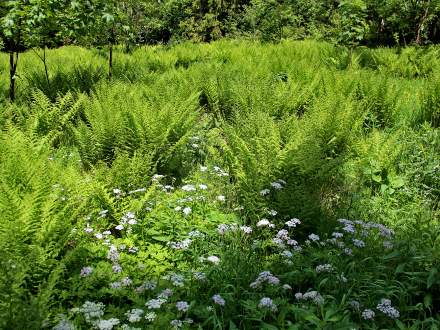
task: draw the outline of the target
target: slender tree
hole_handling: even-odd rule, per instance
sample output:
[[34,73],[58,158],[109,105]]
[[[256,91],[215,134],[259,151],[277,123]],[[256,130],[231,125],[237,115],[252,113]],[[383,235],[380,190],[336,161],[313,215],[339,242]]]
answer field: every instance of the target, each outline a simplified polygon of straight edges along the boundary
[[11,101],[14,101],[16,97],[15,91],[17,74],[17,69],[20,53],[26,50],[29,44],[29,37],[30,33],[29,24],[30,17],[29,16],[31,6],[29,0],[17,0],[15,1],[8,1],[0,3],[0,36],[3,46],[3,50],[9,53],[9,75],[10,79],[9,88],[9,97]]

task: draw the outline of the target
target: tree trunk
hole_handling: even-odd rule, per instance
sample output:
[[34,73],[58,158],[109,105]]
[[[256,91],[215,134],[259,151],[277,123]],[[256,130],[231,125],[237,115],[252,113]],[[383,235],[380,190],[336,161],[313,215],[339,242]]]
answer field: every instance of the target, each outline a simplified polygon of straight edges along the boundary
[[43,51],[43,61],[45,72],[46,78],[48,85],[49,91],[50,89],[50,82],[49,77],[47,64],[46,57],[46,46],[44,46]]
[[208,11],[208,7],[207,9],[208,5],[207,0],[200,0],[200,16],[203,17]]
[[108,77],[110,81],[112,79],[113,63],[113,46],[114,45],[110,44],[109,49],[109,62],[108,64],[109,66]]
[[424,25],[429,13],[429,9],[430,1],[429,1],[426,8],[425,12],[419,23],[417,28],[417,32],[415,42],[418,45],[420,45],[422,41],[422,36],[421,36]]
[[19,53],[15,51],[15,61],[14,58],[14,51],[11,51],[9,56],[10,60],[10,84],[9,95],[11,102],[15,101],[15,88],[16,70],[18,61]]

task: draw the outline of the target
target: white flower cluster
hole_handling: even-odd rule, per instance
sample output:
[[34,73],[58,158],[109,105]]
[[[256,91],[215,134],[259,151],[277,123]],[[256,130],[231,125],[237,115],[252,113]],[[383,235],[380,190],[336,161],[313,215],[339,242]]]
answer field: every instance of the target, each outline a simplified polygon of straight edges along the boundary
[[266,226],[270,228],[274,228],[275,226],[275,225],[271,223],[268,219],[264,218],[262,219],[261,220],[257,222],[256,226],[259,227],[266,227]]
[[128,192],[129,195],[139,193],[146,192],[146,188],[139,188]]
[[212,255],[214,256],[210,256],[206,258],[206,260],[216,265],[218,265],[220,263],[220,259],[219,257]]
[[194,276],[194,280],[195,279],[198,281],[206,281],[207,277],[206,279],[206,274],[203,272],[195,272],[193,276]]
[[331,272],[334,270],[333,266],[330,264],[321,264],[323,265],[318,265],[315,269],[316,273]]
[[189,192],[196,191],[196,187],[193,185],[188,184],[183,186],[182,185],[181,189],[186,192]]
[[192,240],[188,238],[180,242],[172,242],[172,241],[167,243],[167,245],[171,247],[172,249],[179,250],[187,250],[190,246],[192,242]]
[[221,295],[217,294],[213,296],[212,299],[213,300],[215,304],[222,306],[226,305],[225,304],[225,301],[223,297]]
[[375,316],[375,312],[373,310],[369,309],[365,309],[362,313],[361,315],[363,319],[368,320],[372,320]]
[[237,232],[238,230],[242,230],[243,232],[248,234],[252,232],[252,228],[251,227],[243,226],[239,227],[238,224],[234,223],[230,223],[232,224],[221,224],[217,226],[217,231],[220,235],[224,235],[229,232]]
[[175,273],[171,273],[171,274],[164,276],[163,275],[163,279],[171,281],[172,284],[177,287],[184,287],[184,284],[185,278],[183,275]]
[[267,297],[263,297],[260,301],[258,305],[258,307],[262,308],[266,308],[272,310],[270,311],[275,311],[277,310],[277,306],[276,306],[271,298]]
[[299,219],[295,218],[291,219],[284,224],[286,225],[290,228],[294,228],[298,225],[302,223],[301,222]]
[[255,281],[250,284],[250,287],[254,289],[261,287],[265,282],[271,285],[278,285],[280,282],[280,280],[269,271],[263,271],[265,272],[261,272]]
[[87,301],[79,308],[72,311],[82,313],[87,323],[91,323],[97,319],[101,318],[104,314],[105,306],[102,302],[95,303],[93,302]]
[[93,271],[93,268],[89,266],[85,267],[83,267],[80,272],[80,276],[83,277],[87,277],[91,275]]
[[394,231],[381,224],[370,222],[366,222],[359,220],[353,221],[345,219],[339,219],[338,222],[339,222],[344,226],[343,229],[345,232],[354,234],[357,231],[355,227],[357,225],[361,227],[362,229],[361,233],[366,238],[369,234],[368,230],[373,229],[377,229],[379,232],[380,236],[391,239],[394,235]]
[[267,211],[269,215],[270,215],[274,217],[279,213],[275,210],[271,209]]
[[193,319],[187,318],[186,319],[182,321],[183,320],[178,320],[176,319],[171,321],[170,324],[174,329],[179,329],[183,327],[185,323],[188,324],[188,325],[193,323],[195,321],[191,320]]
[[138,293],[142,293],[146,290],[154,290],[156,288],[157,284],[155,282],[151,281],[145,281],[145,282],[136,288],[135,291]]
[[144,314],[144,310],[140,309],[132,309],[128,311],[125,314],[129,322],[132,323],[140,322],[142,319],[142,315]]
[[131,225],[132,226],[137,224],[137,220],[134,212],[127,212],[121,219],[121,220],[117,226],[114,228],[117,230],[122,230],[127,229],[127,232],[130,233],[132,229]]
[[146,312],[145,318],[148,322],[152,322],[156,319],[157,315],[155,312],[148,312],[147,314]]
[[396,308],[392,307],[391,300],[387,299],[382,299],[380,303],[378,304],[376,308],[383,313],[389,317],[395,319],[400,317],[400,313]]
[[156,299],[151,299],[146,302],[145,305],[148,309],[160,309],[161,307],[167,300],[162,298],[158,298]]
[[112,330],[114,326],[118,325],[120,323],[119,319],[113,318],[106,320],[100,320],[95,323],[95,327],[99,330]]
[[312,235],[311,233],[308,237],[311,241],[316,242],[320,240],[320,237],[317,235],[312,233]]
[[197,230],[195,230],[188,233],[188,235],[189,237],[194,238],[204,237],[204,234],[201,232]]
[[[283,180],[280,179],[273,182],[271,182],[270,186],[275,190],[280,190],[284,188],[287,183]],[[266,189],[268,188],[261,190],[260,193],[261,196],[266,196],[270,194],[270,189]]]
[[301,293],[296,293],[295,296],[296,299],[299,300],[307,301],[308,300],[312,301],[317,304],[320,305],[324,303],[324,298],[316,291],[311,291],[303,294]]
[[171,297],[173,295],[173,291],[170,289],[164,289],[158,296],[159,299],[167,299]]
[[184,301],[179,301],[176,303],[176,307],[178,311],[185,312],[189,309],[189,305],[188,302]]
[[228,176],[230,175],[219,167],[218,166],[214,166],[213,168],[214,172],[217,176],[222,177]]
[[362,248],[366,246],[365,242],[361,240],[357,239],[353,239],[353,242],[354,246],[359,247],[357,248]]

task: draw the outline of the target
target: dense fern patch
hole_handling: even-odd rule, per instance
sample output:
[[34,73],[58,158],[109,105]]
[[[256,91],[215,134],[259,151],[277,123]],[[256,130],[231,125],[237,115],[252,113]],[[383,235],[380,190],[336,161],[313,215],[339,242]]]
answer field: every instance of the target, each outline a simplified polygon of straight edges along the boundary
[[[348,67],[347,54],[332,45],[307,41],[263,44],[247,41],[222,41],[209,44],[145,47],[128,54],[116,49],[113,81],[109,82],[100,73],[106,64],[97,51],[71,47],[48,51],[49,86],[33,53],[23,54],[17,103],[11,104],[5,100],[6,78],[0,80],[0,328],[9,329],[165,329],[169,328],[246,329],[432,329],[440,328],[440,256],[439,197],[440,193],[439,66],[436,47],[421,53],[419,49],[358,49]],[[0,54],[0,72],[6,69],[6,57]]]

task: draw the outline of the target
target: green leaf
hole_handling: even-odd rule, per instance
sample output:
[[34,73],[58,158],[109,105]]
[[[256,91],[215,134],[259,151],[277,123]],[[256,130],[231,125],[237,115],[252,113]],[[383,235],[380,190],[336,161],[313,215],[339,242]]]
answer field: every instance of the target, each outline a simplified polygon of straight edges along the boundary
[[390,183],[392,187],[396,189],[399,188],[403,187],[405,183],[404,179],[402,177],[396,176],[398,177],[389,178]]
[[438,271],[436,267],[432,268],[429,274],[427,281],[427,287],[428,289],[432,287],[432,285],[436,282],[437,278]]
[[431,307],[433,302],[432,296],[431,294],[427,294],[424,298],[424,306],[427,308]]
[[403,272],[406,265],[407,264],[402,263],[404,264],[399,264],[395,271],[396,274],[401,273]]
[[157,241],[162,242],[168,242],[170,240],[170,236],[153,236],[152,238]]
[[373,181],[379,183],[383,182],[382,181],[382,177],[379,175],[374,174],[372,177]]
[[238,330],[238,328],[232,320],[230,320],[229,325],[229,329],[232,330]]
[[108,13],[104,13],[102,17],[106,22],[106,23],[110,23],[114,22],[114,16],[112,14]]
[[399,330],[400,329],[407,329],[407,328],[404,323],[399,320],[396,320],[396,324]]

